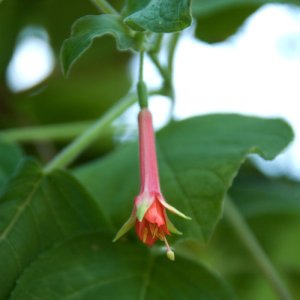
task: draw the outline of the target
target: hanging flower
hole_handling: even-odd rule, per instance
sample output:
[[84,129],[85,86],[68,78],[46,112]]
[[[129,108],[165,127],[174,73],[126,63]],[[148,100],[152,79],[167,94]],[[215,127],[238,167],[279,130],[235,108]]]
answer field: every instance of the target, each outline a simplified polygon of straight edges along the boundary
[[143,108],[139,114],[139,142],[140,164],[141,188],[139,195],[135,198],[133,211],[130,217],[117,234],[114,240],[115,241],[121,237],[135,225],[137,235],[141,241],[151,247],[158,239],[165,243],[167,250],[167,255],[169,259],[174,260],[175,258],[174,253],[167,242],[166,235],[170,235],[170,232],[178,234],[181,234],[175,227],[168,218],[166,213],[166,209],[186,219],[191,219],[166,202],[161,192],[158,172],[154,133],[152,123],[152,117],[151,113],[147,108]]

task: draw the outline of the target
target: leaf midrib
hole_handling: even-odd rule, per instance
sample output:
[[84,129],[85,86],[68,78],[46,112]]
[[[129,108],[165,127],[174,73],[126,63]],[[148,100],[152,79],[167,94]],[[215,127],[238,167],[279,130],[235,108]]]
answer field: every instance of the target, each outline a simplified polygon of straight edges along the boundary
[[42,181],[42,177],[39,177],[35,182],[32,187],[32,189],[28,195],[25,199],[25,200],[18,208],[14,216],[3,231],[2,232],[0,236],[0,242],[3,240],[5,240],[13,227],[16,223],[26,208],[30,203],[35,193],[39,186],[41,181]]
[[139,300],[143,300],[146,299],[147,287],[149,286],[150,280],[150,276],[154,266],[154,262],[155,260],[154,256],[149,255],[149,262],[144,274],[144,280],[142,284],[140,293]]

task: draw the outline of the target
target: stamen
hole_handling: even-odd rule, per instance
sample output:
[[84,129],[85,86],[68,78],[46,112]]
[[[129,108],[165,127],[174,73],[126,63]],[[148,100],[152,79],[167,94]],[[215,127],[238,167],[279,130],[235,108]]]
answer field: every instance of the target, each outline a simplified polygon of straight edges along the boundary
[[165,238],[164,233],[163,233],[160,231],[159,230],[156,234],[157,237],[162,241],[164,241]]
[[155,228],[153,233],[153,237],[156,237],[157,235],[158,230],[158,226],[155,225]]
[[150,230],[153,238],[155,238],[157,234],[158,228],[159,227],[155,224],[151,223],[150,225],[149,223]]
[[146,243],[147,238],[148,234],[148,229],[146,228],[144,228],[143,235],[143,243]]
[[153,236],[154,228],[155,225],[151,223],[150,222],[149,226],[152,237]]

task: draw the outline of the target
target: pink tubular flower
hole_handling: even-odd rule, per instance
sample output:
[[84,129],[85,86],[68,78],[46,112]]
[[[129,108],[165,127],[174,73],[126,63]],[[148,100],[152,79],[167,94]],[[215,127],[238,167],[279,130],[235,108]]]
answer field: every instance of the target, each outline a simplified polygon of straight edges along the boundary
[[141,241],[149,246],[151,246],[159,239],[165,243],[167,250],[167,255],[169,259],[174,260],[175,256],[168,243],[165,235],[170,235],[170,232],[174,233],[181,234],[175,227],[168,218],[166,214],[166,209],[186,219],[191,219],[166,202],[161,192],[160,187],[155,145],[155,140],[152,122],[152,117],[151,113],[148,109],[144,108],[139,112],[139,142],[140,164],[141,188],[139,195],[135,198],[133,211],[130,217],[117,234],[114,240],[115,241],[122,236],[135,225],[137,235]]

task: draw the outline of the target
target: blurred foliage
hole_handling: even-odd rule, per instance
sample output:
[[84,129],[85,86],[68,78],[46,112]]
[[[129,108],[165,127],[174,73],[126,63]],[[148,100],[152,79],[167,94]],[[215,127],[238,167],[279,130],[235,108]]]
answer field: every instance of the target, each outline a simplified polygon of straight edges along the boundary
[[[300,182],[287,177],[269,178],[248,161],[241,169],[229,191],[230,195],[242,213],[260,243],[278,270],[294,296],[294,299],[298,299],[299,292],[300,260],[300,242],[298,238],[300,229],[299,207],[300,201]],[[184,241],[177,244],[177,250],[192,259],[206,264],[211,268],[218,270],[234,288],[239,299],[248,300],[275,300],[277,297],[259,271],[252,257],[236,235],[235,231],[224,217],[217,227],[210,243],[206,245],[193,241]]]
[[[17,0],[11,0],[2,2],[0,12],[0,37],[1,45],[0,66],[0,126],[4,128],[55,123],[63,123],[72,121],[94,119],[102,115],[112,104],[126,93],[131,85],[131,81],[128,64],[131,56],[129,53],[122,53],[117,51],[112,37],[106,37],[94,42],[93,46],[88,52],[75,66],[71,75],[68,79],[64,78],[60,69],[59,54],[62,43],[70,34],[72,23],[79,17],[85,14],[96,14],[100,12],[91,1],[70,1],[30,0],[25,2]],[[54,53],[55,65],[52,74],[42,82],[26,91],[15,93],[11,92],[6,83],[6,70],[20,39],[20,33],[29,26],[36,26],[46,30],[49,36],[50,44]],[[113,140],[111,136],[102,146],[98,145],[98,153],[112,148]],[[115,1],[116,8],[121,5],[123,1]],[[26,34],[31,34],[29,29]]]
[[[40,124],[83,120],[98,117],[130,88],[130,81],[128,66],[130,55],[117,52],[114,43],[111,38],[105,38],[95,42],[93,47],[74,69],[74,71],[68,80],[63,77],[60,69],[58,56],[63,40],[69,36],[72,24],[77,18],[85,14],[95,14],[100,13],[90,1],[53,1],[47,0],[22,2],[17,0],[10,0],[2,2],[0,13],[0,36],[1,44],[6,46],[1,48],[0,72],[1,122],[3,127],[14,126],[21,126],[25,124]],[[50,43],[55,55],[55,67],[53,73],[43,82],[30,90],[15,94],[9,91],[5,83],[5,75],[7,66],[13,54],[20,32],[25,28],[32,25],[44,28],[49,35]],[[7,112],[16,117],[7,119]]]

